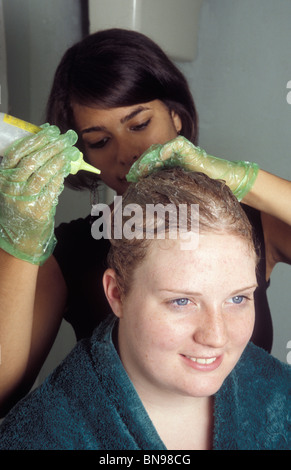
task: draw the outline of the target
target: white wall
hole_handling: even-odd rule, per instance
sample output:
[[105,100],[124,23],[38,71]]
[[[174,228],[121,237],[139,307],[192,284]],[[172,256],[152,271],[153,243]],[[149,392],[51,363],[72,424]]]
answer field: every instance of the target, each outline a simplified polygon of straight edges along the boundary
[[[287,103],[287,83],[291,78],[290,22],[291,14],[291,2],[284,0],[203,0],[200,17],[198,40],[198,54],[194,62],[178,64],[189,80],[200,117],[200,145],[212,154],[234,160],[245,159],[256,161],[263,168],[291,180],[290,144],[291,105]],[[71,0],[3,0],[6,24],[10,99],[10,113],[36,123],[43,123],[43,111],[54,71],[64,51],[82,36],[81,5],[85,6],[85,1]],[[283,265],[277,267],[273,275],[269,297],[274,322],[275,336],[273,354],[285,362],[287,358],[287,343],[291,338],[290,286],[291,280],[291,268]],[[57,223],[88,214],[88,195],[67,190],[61,198],[57,214]],[[70,331],[62,332],[42,372],[43,377],[62,358],[73,342]]]

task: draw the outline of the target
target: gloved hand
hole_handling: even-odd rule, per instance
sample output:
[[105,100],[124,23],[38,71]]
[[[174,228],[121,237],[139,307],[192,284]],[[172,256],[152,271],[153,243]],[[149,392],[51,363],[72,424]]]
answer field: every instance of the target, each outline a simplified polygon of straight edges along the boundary
[[55,126],[44,125],[39,133],[21,139],[14,143],[6,150],[0,165],[0,248],[20,259],[40,265],[51,255],[56,243],[54,232],[54,217],[59,195],[63,189],[64,178],[69,174],[71,167],[71,161],[79,159],[80,151],[73,146],[77,140],[77,135],[73,130],[61,135],[59,129]]
[[195,146],[182,136],[180,136],[163,145],[154,145],[139,158],[132,166],[126,178],[130,182],[136,182],[138,179],[147,175],[156,169],[173,167],[178,166],[190,171],[202,172],[214,179],[223,179],[240,202],[252,187],[256,179],[259,168],[257,164],[243,161],[234,162],[211,156],[200,148]]

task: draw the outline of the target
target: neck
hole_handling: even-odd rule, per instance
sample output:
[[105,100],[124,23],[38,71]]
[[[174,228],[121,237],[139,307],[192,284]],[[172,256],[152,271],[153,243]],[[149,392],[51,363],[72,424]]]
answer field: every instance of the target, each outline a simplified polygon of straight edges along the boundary
[[171,400],[153,400],[145,399],[141,396],[142,401],[145,408],[158,433],[168,450],[204,450],[211,449],[212,443],[214,423],[213,412],[213,397],[185,397],[181,396]]
[[158,395],[152,396],[149,394],[143,394],[138,391],[140,397],[142,401],[144,406],[149,413],[157,413],[164,414],[173,413],[178,414],[181,416],[186,416],[190,415],[194,416],[208,411],[212,407],[213,401],[213,397],[190,397],[186,396],[178,395],[171,396],[166,394],[160,396]]

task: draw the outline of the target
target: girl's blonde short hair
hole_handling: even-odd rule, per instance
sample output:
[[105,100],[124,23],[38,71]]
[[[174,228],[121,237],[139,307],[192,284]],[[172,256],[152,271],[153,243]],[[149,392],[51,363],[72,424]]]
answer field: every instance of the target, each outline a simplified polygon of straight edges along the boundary
[[[156,171],[136,183],[132,183],[122,198],[122,207],[120,208],[122,216],[122,227],[128,221],[129,216],[124,215],[123,209],[130,204],[138,205],[145,215],[147,205],[159,204],[166,205],[170,204],[176,207],[182,204],[187,205],[187,221],[190,230],[192,221],[190,207],[194,204],[199,206],[199,233],[210,232],[232,234],[245,240],[251,252],[256,256],[252,227],[241,205],[223,181],[214,180],[201,173],[187,172],[180,168]],[[140,223],[139,237],[128,238],[123,235],[119,238],[114,238],[112,230],[111,245],[108,256],[108,266],[115,270],[119,289],[122,295],[126,295],[130,289],[133,272],[146,256],[148,248],[152,240],[146,237],[147,231],[148,218],[143,218]],[[152,224],[157,234],[158,221],[153,219]],[[165,221],[165,231],[169,230],[169,216]],[[114,212],[112,212],[112,228],[114,225]],[[179,219],[177,219],[177,229],[179,229]],[[141,231],[144,236],[140,236]]]

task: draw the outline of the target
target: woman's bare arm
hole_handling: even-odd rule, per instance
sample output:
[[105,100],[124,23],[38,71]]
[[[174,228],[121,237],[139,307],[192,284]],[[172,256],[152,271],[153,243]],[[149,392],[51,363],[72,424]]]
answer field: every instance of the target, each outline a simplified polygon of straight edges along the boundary
[[252,188],[244,198],[242,202],[261,211],[262,215],[262,221],[266,246],[267,266],[267,278],[269,278],[272,270],[277,263],[283,262],[291,265],[291,182],[264,171],[260,170],[256,180]]
[[16,402],[30,390],[54,341],[62,319],[66,300],[66,286],[59,267],[55,259],[51,256],[41,268],[37,266],[18,259],[0,250],[0,340],[1,352],[0,375],[0,414],[2,418]]

